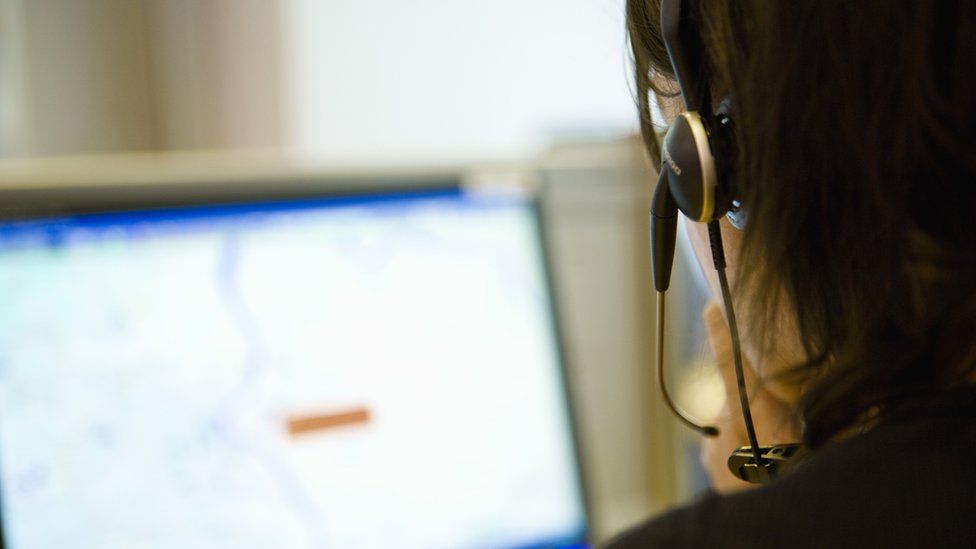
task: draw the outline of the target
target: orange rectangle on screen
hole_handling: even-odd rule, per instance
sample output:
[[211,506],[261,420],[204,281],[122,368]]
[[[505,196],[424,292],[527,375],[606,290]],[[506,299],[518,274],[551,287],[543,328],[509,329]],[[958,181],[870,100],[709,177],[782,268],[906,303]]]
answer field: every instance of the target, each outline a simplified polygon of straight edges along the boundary
[[287,423],[287,428],[290,435],[295,436],[334,429],[349,426],[368,423],[370,419],[370,411],[364,407],[359,407],[332,413],[298,416],[290,418]]

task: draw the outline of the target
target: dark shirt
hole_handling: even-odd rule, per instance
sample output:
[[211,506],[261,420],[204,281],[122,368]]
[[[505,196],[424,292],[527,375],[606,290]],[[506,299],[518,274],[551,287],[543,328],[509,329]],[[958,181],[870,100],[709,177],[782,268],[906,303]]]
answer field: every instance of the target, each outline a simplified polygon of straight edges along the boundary
[[789,473],[760,488],[726,496],[711,495],[638,526],[611,541],[607,548],[620,549],[655,547],[799,547],[822,548],[832,547],[895,548],[964,547],[976,548],[976,391],[969,389],[948,393],[936,402],[910,409],[861,435],[831,445],[815,453]]

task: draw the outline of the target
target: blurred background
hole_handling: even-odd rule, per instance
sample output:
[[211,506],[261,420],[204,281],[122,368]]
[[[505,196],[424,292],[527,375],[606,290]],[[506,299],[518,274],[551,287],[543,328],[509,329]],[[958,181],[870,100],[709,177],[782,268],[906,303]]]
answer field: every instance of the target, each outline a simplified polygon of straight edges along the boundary
[[[386,178],[452,177],[470,189],[520,189],[539,199],[576,428],[593,542],[603,540],[627,525],[688,499],[707,487],[697,460],[697,442],[664,411],[653,377],[653,305],[648,263],[646,211],[653,172],[638,141],[622,0],[369,0],[0,0],[0,186],[20,192],[34,188],[86,188],[135,182],[185,185],[328,185]],[[680,405],[702,416],[710,414],[721,391],[707,367],[699,318],[704,302],[704,284],[682,241],[669,298],[669,376]]]
[[302,0],[103,0],[18,2],[3,1],[3,151],[5,155],[51,155],[151,150],[273,148],[308,154],[321,161],[368,162],[399,160],[441,162],[508,158],[542,150],[556,138],[627,135],[634,127],[627,83],[620,1],[592,0],[519,2],[508,0],[486,5],[470,2],[349,2]]

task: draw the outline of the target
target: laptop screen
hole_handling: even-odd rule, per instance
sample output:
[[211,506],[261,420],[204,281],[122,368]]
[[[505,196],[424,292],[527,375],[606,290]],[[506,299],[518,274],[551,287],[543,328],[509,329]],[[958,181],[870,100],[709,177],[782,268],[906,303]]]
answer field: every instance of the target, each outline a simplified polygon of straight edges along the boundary
[[528,199],[437,191],[356,197],[128,211],[0,223],[0,498],[4,541],[9,548],[256,547],[549,547],[582,544],[587,525],[534,205]]

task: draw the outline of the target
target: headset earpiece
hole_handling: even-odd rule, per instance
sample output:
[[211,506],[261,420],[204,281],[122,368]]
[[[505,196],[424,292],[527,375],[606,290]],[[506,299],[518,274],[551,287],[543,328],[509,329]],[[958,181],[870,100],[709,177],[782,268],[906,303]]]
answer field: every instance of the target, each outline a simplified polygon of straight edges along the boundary
[[695,222],[707,222],[718,219],[734,208],[738,211],[738,203],[731,179],[734,141],[730,99],[726,97],[719,105],[719,110],[707,119],[693,111],[681,113],[670,126],[665,136],[662,151],[662,169],[666,171],[669,188],[680,211]]
[[692,111],[683,113],[676,118],[669,128],[664,140],[663,149],[663,169],[667,174],[668,187],[680,211],[693,221],[706,222],[714,220],[716,212],[716,190],[718,186],[718,177],[715,161],[705,125],[698,113]]

